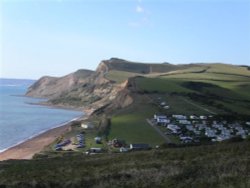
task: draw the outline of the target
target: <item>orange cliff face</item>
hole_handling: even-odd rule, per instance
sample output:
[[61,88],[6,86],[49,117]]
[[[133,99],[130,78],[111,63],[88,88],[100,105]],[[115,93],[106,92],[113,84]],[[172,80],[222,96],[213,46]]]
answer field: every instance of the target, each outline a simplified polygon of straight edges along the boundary
[[132,77],[128,78],[127,82],[119,84],[112,80],[107,79],[106,75],[111,71],[120,71],[132,73],[131,75],[140,74],[147,75],[147,74],[167,72],[176,70],[189,68],[194,65],[173,65],[166,63],[152,64],[133,62],[117,58],[113,58],[101,61],[96,70],[97,71],[83,70],[79,70],[75,72],[59,78],[46,76],[40,79],[29,88],[26,94],[27,96],[36,97],[48,98],[48,104],[52,105],[68,107],[74,107],[87,109],[94,112],[99,109],[107,109],[111,111],[116,108],[122,108],[133,103],[133,99],[132,95],[133,91],[137,89]]
[[36,97],[47,98],[53,98],[59,95],[64,92],[68,91],[74,87],[81,83],[92,74],[93,74],[93,71],[87,70],[78,70],[78,71],[62,77],[53,77],[45,76],[41,78],[36,82],[32,85],[29,88],[26,94],[26,96]]
[[107,79],[105,76],[112,68],[109,64],[111,62],[115,62],[107,60],[108,61],[102,61],[97,68],[96,71],[80,70],[74,73],[59,78],[46,76],[40,79],[29,88],[26,94],[27,96],[36,97],[43,97],[49,99],[47,103],[51,105],[70,107],[77,107],[84,108],[85,111],[95,112],[97,110],[101,108],[110,111],[115,108],[122,108],[132,103],[133,100],[128,89],[127,88],[127,84],[117,84],[113,81]]
[[83,95],[87,90],[90,94],[93,90],[104,89],[105,91],[105,87],[110,88],[110,84],[111,85],[115,84],[104,76],[112,70],[143,74],[155,73],[159,73],[176,70],[179,66],[164,63],[158,64],[152,64],[133,62],[117,58],[112,58],[110,59],[101,61],[96,70],[97,71],[83,70],[79,70],[75,72],[62,77],[51,77],[45,76],[40,79],[29,88],[26,94],[27,96],[36,97],[42,97],[52,99],[60,97],[62,95],[66,95],[70,93],[74,90],[78,90],[78,92],[74,92],[74,96],[70,95],[70,97],[77,98],[83,91]]

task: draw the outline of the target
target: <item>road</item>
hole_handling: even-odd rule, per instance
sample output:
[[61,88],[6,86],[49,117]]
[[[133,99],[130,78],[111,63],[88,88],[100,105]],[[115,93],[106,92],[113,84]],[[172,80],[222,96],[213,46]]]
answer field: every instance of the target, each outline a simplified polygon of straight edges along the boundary
[[158,133],[159,134],[163,137],[167,144],[168,143],[173,143],[160,129],[156,126],[148,119],[146,119],[147,121]]

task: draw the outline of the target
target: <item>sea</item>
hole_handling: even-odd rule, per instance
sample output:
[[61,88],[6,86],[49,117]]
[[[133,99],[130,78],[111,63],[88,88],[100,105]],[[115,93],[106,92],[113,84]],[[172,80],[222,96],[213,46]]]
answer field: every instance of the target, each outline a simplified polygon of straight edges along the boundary
[[38,103],[47,99],[40,99],[28,97],[24,96],[28,88],[35,81],[33,80],[7,79],[0,79],[0,152],[2,152],[9,148],[19,144],[46,131],[56,127],[58,127],[83,115],[83,112],[70,110],[60,109],[44,106],[38,105],[34,105],[34,103]]

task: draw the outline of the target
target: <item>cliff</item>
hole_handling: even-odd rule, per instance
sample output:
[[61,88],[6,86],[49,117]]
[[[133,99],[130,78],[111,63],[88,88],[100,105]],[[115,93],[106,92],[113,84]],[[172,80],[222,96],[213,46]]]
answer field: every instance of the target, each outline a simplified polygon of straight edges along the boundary
[[47,98],[51,98],[59,96],[62,93],[69,91],[74,87],[82,83],[87,78],[94,73],[92,72],[94,71],[86,70],[79,70],[75,72],[65,76],[59,78],[55,77],[53,77],[45,76],[41,78],[36,82],[28,88],[28,90],[26,94],[26,96],[36,97]]
[[29,88],[25,96],[49,98],[46,104],[69,107],[81,107],[90,112],[102,112],[104,109],[109,111],[115,108],[122,108],[127,106],[131,104],[133,100],[127,87],[127,82],[120,84],[116,84],[112,81],[105,78],[106,73],[111,70],[109,64],[108,66],[108,61],[102,61],[97,68],[96,71],[83,70],[79,70],[76,72],[59,78],[46,76],[40,79],[32,85]]
[[[82,108],[86,109],[90,112],[95,112],[99,113],[103,111],[111,111],[118,108],[123,108],[129,105],[133,102],[133,98],[131,94],[132,79],[129,79],[132,75],[158,73],[164,73],[180,69],[190,68],[191,65],[172,65],[167,63],[157,64],[151,64],[132,62],[116,58],[112,58],[110,59],[101,61],[99,65],[95,71],[83,70],[79,70],[63,77],[58,78],[45,76],[40,79],[29,88],[26,94],[27,96],[48,98],[47,104],[61,106]],[[107,79],[107,75],[113,71],[116,71],[130,74],[127,78],[120,83],[118,83],[111,79]]]

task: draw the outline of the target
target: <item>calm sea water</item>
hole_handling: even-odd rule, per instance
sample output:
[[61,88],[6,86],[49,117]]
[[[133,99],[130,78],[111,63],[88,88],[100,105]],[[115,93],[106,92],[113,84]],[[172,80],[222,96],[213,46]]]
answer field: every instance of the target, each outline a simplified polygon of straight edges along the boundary
[[51,108],[43,106],[35,105],[30,105],[29,103],[39,102],[42,99],[38,99],[23,97],[28,87],[33,81],[15,80],[6,80],[0,79],[0,152],[8,148],[24,141],[36,135],[45,131],[63,124],[84,114],[82,112]]

